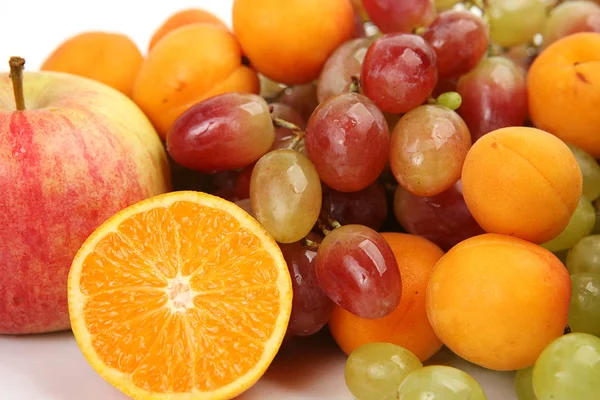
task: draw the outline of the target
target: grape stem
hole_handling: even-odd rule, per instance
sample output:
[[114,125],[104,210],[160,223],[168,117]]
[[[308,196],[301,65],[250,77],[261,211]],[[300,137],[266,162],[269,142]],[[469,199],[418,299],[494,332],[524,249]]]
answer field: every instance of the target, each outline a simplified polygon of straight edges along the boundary
[[313,250],[318,250],[319,248],[319,244],[305,237],[305,238],[302,239],[302,244],[303,246]]
[[361,89],[360,81],[358,77],[354,76],[352,76],[351,79],[351,83],[349,88],[349,92],[352,93],[360,93]]
[[327,236],[331,231],[331,230],[327,228],[323,221],[320,219],[318,219],[317,222],[317,226],[324,236]]
[[[273,125],[277,128],[283,128],[291,130],[294,134],[294,137],[287,148],[289,150],[295,150],[299,143],[301,142],[305,135],[305,132],[301,128],[294,124],[288,121],[272,116]],[[270,107],[270,111],[272,111],[272,107]]]
[[23,84],[23,71],[25,63],[24,59],[20,57],[11,57],[9,61],[10,73],[9,77],[12,82],[15,101],[17,111],[25,111],[25,106]]
[[328,218],[328,222],[330,226],[334,229],[341,227],[341,224],[337,221],[331,218]]

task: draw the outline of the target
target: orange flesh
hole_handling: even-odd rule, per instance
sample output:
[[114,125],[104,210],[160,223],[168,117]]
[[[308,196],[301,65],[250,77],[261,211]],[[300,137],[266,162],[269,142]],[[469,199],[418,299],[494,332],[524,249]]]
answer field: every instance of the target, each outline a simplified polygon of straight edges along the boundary
[[[265,343],[272,335],[280,310],[280,294],[276,284],[278,273],[275,259],[263,248],[259,238],[226,212],[187,201],[179,201],[168,207],[157,208],[131,216],[114,231],[103,237],[83,262],[80,280],[80,289],[85,298],[83,314],[94,350],[106,365],[129,375],[133,384],[148,391],[160,393],[199,391],[211,391],[233,382],[254,367],[262,355]],[[159,227],[153,231],[147,227]]]

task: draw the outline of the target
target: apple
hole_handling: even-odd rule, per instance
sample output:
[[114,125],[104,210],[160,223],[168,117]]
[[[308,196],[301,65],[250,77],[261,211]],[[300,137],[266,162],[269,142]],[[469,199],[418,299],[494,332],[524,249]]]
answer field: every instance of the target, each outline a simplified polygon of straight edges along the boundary
[[127,206],[144,199],[170,190],[170,170],[164,145],[146,116],[128,97],[103,84],[83,77],[57,72],[22,72],[24,60],[14,57],[10,60],[11,72],[0,77],[0,334],[30,334],[66,330],[70,328],[67,301],[67,276],[73,258],[84,240],[106,219]]

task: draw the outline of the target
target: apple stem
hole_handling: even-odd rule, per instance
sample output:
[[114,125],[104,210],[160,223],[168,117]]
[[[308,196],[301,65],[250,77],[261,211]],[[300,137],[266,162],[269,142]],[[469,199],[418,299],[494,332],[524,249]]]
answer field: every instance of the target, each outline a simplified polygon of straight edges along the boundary
[[25,63],[24,59],[20,57],[11,57],[9,61],[10,70],[10,74],[9,76],[12,81],[14,97],[17,111],[25,111],[25,106],[23,84],[23,71]]
[[318,250],[319,246],[319,244],[305,237],[305,238],[302,239],[302,244],[306,247],[312,250]]

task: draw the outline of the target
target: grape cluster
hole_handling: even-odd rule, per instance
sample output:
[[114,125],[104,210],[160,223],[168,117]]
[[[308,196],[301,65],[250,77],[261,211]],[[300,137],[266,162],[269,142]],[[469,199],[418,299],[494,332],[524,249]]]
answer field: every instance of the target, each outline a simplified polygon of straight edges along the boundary
[[[175,166],[193,171],[181,189],[209,176],[206,190],[234,202],[256,218],[279,244],[288,264],[294,287],[294,300],[288,335],[309,336],[323,329],[336,305],[361,318],[373,319],[387,316],[398,307],[402,294],[402,279],[392,250],[379,233],[384,230],[402,231],[425,237],[446,251],[465,239],[485,233],[469,211],[462,194],[461,171],[469,149],[478,139],[499,128],[528,125],[527,69],[542,47],[590,23],[582,14],[597,12],[600,8],[580,0],[556,5],[540,0],[496,0],[463,2],[452,0],[363,0],[361,13],[380,29],[372,35],[355,38],[341,45],[327,60],[316,83],[286,87],[261,77],[262,95],[231,93],[220,94],[188,108],[169,129],[166,146]],[[358,399],[486,399],[482,389],[467,373],[446,366],[424,366],[409,350],[387,343],[370,343],[353,352],[346,365],[346,377],[350,390]],[[542,246],[561,256],[572,276],[572,298],[569,324],[574,333],[600,335],[600,183],[600,164],[582,149],[569,145],[583,173],[583,196],[565,232]],[[556,359],[589,338],[582,336],[559,343],[532,368],[517,373],[517,393],[556,393],[555,385],[547,379],[562,368],[571,374],[584,367],[574,359],[559,368]],[[588,345],[600,350],[597,341]]]

